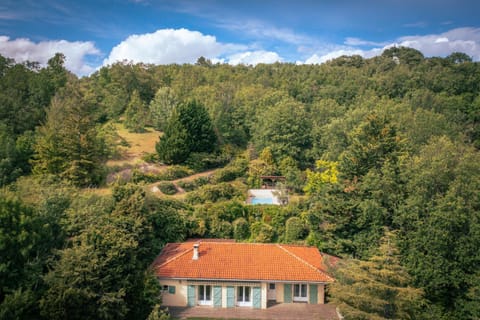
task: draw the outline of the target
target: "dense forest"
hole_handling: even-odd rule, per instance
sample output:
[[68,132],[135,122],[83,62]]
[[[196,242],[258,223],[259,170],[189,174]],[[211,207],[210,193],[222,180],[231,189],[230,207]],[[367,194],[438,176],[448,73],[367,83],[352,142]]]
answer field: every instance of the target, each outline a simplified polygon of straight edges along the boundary
[[[328,300],[337,305],[346,319],[480,319],[480,64],[463,53],[427,58],[415,49],[392,47],[376,57],[343,56],[320,65],[260,64],[255,66],[214,64],[201,56],[195,65],[152,65],[121,62],[102,68],[88,77],[79,78],[64,69],[64,55],[56,54],[45,67],[33,62],[20,64],[0,55],[0,319],[162,319],[160,288],[149,266],[164,244],[189,238],[230,238],[239,241],[296,243],[317,246],[321,251],[344,258],[333,271],[337,280],[329,289]],[[247,189],[260,187],[262,175],[283,175],[286,181],[277,185],[280,193],[289,195],[288,206],[245,205]],[[121,165],[113,164],[131,145],[120,135],[120,129],[139,135],[154,134],[157,138],[155,149],[133,162]],[[162,192],[151,192],[152,184]]]

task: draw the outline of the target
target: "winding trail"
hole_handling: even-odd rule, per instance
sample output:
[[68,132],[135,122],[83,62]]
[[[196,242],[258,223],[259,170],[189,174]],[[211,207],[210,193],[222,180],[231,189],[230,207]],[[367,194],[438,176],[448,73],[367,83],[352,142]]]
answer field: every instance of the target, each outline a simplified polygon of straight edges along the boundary
[[[176,179],[171,181],[177,190],[177,195],[186,193],[186,191],[178,185],[178,182],[183,181],[192,181],[198,178],[211,176],[214,172],[218,170],[219,169],[213,169],[211,170],[210,170],[198,173],[182,178]],[[153,193],[158,194],[163,194],[158,188],[157,186],[158,182],[157,182],[150,184],[148,187]]]

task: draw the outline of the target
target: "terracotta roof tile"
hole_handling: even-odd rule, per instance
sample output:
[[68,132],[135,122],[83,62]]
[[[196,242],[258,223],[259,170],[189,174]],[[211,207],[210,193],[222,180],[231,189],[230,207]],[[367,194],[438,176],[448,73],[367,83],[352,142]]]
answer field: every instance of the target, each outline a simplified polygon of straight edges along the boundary
[[323,262],[323,257],[316,247],[312,247],[277,244],[238,243],[230,242],[199,241],[199,260],[193,260],[193,242],[177,243],[168,243],[153,263],[156,275],[161,278],[241,280],[296,281],[323,282],[332,282],[333,278],[326,272],[326,268]]

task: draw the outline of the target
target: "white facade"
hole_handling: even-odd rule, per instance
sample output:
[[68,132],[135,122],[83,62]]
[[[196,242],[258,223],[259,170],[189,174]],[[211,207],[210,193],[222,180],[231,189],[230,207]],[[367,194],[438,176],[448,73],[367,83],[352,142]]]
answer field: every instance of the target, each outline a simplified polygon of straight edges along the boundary
[[293,283],[271,282],[232,282],[210,281],[197,281],[183,280],[161,279],[160,283],[162,287],[162,305],[167,306],[208,306],[222,308],[245,307],[266,309],[269,301],[280,303],[290,303],[301,302],[315,304],[324,304],[324,283]]

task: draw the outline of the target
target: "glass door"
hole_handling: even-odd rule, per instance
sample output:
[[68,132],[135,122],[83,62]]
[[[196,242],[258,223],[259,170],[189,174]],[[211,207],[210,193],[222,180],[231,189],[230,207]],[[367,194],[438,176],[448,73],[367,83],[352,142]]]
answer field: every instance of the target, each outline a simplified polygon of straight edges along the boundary
[[237,305],[240,306],[252,306],[251,291],[251,287],[245,286],[238,286],[237,289]]
[[198,288],[198,304],[201,305],[212,305],[212,298],[211,293],[212,289],[210,285],[199,285]]
[[294,290],[293,301],[306,302],[308,301],[307,290],[307,284],[294,284]]

